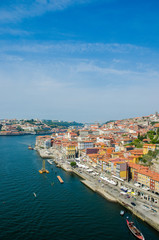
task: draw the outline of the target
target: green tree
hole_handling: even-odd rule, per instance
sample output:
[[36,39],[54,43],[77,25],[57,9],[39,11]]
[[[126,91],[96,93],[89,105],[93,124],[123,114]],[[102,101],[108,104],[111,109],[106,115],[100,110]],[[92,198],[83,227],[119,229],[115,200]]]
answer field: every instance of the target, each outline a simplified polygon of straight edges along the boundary
[[135,145],[136,148],[142,148],[143,146],[143,145],[142,141],[138,139],[134,139],[134,140],[131,144],[131,145]]
[[143,157],[139,159],[141,163],[142,163],[147,166],[151,166],[153,164],[152,161],[155,157],[156,159],[156,157],[159,153],[159,150],[151,151],[150,149],[149,152],[143,156]]
[[17,128],[18,131],[24,131],[19,125]]
[[147,131],[147,136],[151,139],[149,140],[153,140],[154,136],[156,135],[155,131],[152,131],[152,130],[148,132]]
[[142,135],[141,136],[139,132],[138,137],[138,138],[140,141],[144,141],[142,140],[148,137],[147,136],[146,134]]
[[76,162],[72,162],[70,163],[71,167],[76,167],[76,165],[77,167]]

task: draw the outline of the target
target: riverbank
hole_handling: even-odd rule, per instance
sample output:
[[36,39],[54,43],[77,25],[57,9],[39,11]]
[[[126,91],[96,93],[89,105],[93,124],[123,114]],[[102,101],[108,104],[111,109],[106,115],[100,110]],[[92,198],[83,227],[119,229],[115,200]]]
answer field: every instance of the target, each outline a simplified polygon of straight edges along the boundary
[[96,192],[108,200],[112,202],[117,202],[117,199],[116,199],[108,193],[99,188],[95,187],[97,186],[95,185],[91,182],[87,180],[81,180],[82,183],[95,192]]
[[124,197],[120,193],[120,189],[119,189],[115,186],[111,185],[111,186],[107,183],[102,182],[99,178],[100,177],[94,177],[87,173],[78,169],[79,168],[71,168],[70,164],[64,159],[62,157],[62,153],[61,153],[56,149],[51,149],[48,151],[49,150],[39,149],[37,146],[36,149],[39,154],[42,158],[52,158],[56,164],[64,170],[68,172],[71,172],[77,175],[81,178],[82,178],[81,182],[93,191],[96,192],[102,196],[106,199],[110,201],[115,202],[120,204],[130,211],[139,218],[147,223],[152,227],[158,231],[159,231],[159,211],[156,212],[154,211],[145,210],[143,203],[137,200],[135,200],[135,206],[131,205],[132,200],[134,203],[134,198],[129,199]]
[[105,191],[96,184],[93,182],[89,180],[84,176],[74,169],[73,168],[72,172],[79,176],[79,177],[83,179],[79,181],[83,182],[82,183],[95,192],[96,192],[101,195],[108,200],[113,202],[117,202],[117,199],[115,198],[109,193]]

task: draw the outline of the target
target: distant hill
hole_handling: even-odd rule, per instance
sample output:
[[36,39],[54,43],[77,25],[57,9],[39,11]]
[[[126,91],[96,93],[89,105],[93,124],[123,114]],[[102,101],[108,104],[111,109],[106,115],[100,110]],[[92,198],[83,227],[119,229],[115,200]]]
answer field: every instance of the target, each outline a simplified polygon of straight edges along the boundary
[[111,122],[115,122],[117,120],[110,120],[106,122],[103,124],[107,124]]
[[82,123],[78,123],[74,121],[73,122],[59,121],[55,121],[57,122],[50,120],[43,120],[43,124],[44,123],[53,128],[69,128],[70,126],[81,127],[84,125]]

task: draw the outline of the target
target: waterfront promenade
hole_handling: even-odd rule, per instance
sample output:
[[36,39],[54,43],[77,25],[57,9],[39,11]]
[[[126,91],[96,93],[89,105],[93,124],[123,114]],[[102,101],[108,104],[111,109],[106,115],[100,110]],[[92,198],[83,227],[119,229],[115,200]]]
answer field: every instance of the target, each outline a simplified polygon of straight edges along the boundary
[[[130,196],[130,198],[128,198],[124,195],[121,194],[121,190],[119,185],[117,186],[108,183],[101,179],[100,175],[102,174],[101,170],[94,169],[94,171],[98,174],[94,175],[85,169],[80,167],[74,168],[70,167],[70,162],[66,159],[64,157],[62,153],[58,150],[53,148],[47,149],[41,149],[37,147],[36,148],[42,158],[52,158],[57,165],[62,168],[66,171],[75,173],[77,175],[81,178],[82,178],[81,182],[94,191],[98,193],[108,200],[114,202],[118,203],[122,205],[129,210],[134,214],[144,221],[146,222],[158,231],[159,231],[159,207],[156,203],[151,203],[151,204],[138,196]],[[131,184],[132,183],[127,183],[127,187],[128,185],[132,188],[136,189],[138,188]],[[131,204],[135,202],[135,206]],[[124,185],[126,185],[125,183],[124,181]],[[86,164],[87,166],[87,163],[83,163]]]

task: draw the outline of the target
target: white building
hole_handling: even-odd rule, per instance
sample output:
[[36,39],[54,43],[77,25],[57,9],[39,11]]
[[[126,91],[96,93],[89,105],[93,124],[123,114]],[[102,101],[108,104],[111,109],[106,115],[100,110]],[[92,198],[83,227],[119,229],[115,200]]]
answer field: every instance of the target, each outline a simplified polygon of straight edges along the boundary
[[89,148],[92,148],[94,145],[92,141],[82,141],[78,142],[78,149],[81,150]]

